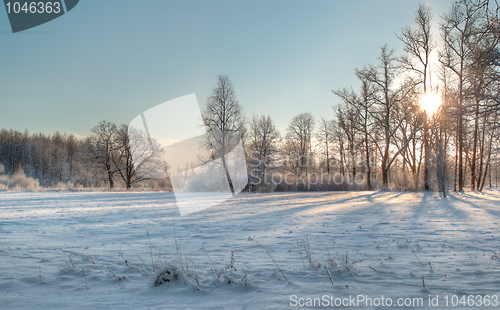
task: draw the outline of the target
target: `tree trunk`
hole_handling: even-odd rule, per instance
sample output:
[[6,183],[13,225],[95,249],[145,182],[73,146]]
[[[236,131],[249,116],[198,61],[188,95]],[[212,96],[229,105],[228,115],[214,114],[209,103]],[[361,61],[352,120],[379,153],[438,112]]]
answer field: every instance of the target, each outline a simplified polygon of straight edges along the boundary
[[424,179],[424,189],[425,191],[429,191],[430,187],[429,182],[429,141],[428,129],[429,131],[428,124],[428,117],[427,112],[425,112],[424,127]]
[[232,196],[235,196],[235,191],[233,185],[228,168],[226,162],[226,160],[224,154],[221,158],[223,163],[224,171],[225,171],[228,182],[231,192]]
[[478,121],[479,115],[479,102],[477,98],[476,97],[475,108],[474,120],[473,141],[472,151],[471,168],[471,181],[470,179],[471,185],[471,191],[475,191],[476,189],[476,161],[477,161],[476,157],[478,134],[479,119]]
[[368,138],[368,134],[365,133],[365,141],[366,155],[366,165],[367,173],[366,171],[367,184],[367,188],[370,192],[372,190],[371,177],[371,169],[370,156]]

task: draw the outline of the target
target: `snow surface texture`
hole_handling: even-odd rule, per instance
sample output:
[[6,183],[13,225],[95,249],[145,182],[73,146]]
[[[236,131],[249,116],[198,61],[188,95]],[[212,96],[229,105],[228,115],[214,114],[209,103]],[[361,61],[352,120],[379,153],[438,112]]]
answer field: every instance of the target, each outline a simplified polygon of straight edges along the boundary
[[341,298],[362,295],[372,298],[423,298],[426,309],[429,296],[439,295],[439,308],[444,308],[444,295],[500,295],[499,225],[500,217],[500,191],[487,191],[483,193],[452,194],[445,200],[435,193],[365,192],[242,194],[218,206],[180,218],[172,193],[112,193],[0,192],[0,309],[292,309],[290,295],[300,298],[321,298],[325,295]]

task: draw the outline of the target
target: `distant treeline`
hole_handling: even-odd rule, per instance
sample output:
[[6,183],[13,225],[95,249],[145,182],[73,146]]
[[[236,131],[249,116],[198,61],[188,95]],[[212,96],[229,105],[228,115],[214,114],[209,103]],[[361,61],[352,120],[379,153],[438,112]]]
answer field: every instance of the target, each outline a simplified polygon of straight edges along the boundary
[[[0,130],[0,174],[13,175],[22,175],[38,180],[41,187],[59,187],[67,189],[113,187],[117,182],[128,188],[142,180],[131,173],[127,173],[127,168],[131,168],[131,158],[124,158],[128,147],[127,126],[118,127],[114,124],[103,121],[92,129],[95,134],[84,139],[78,139],[71,135],[56,133],[51,135],[42,133],[30,134],[27,130],[23,133],[18,131],[4,129]],[[163,180],[151,180],[144,186],[168,189],[167,181]],[[128,166],[124,166],[129,160]]]
[[0,134],[0,162],[3,166],[6,174],[12,175],[16,173],[24,173],[28,176],[39,180],[40,184],[44,186],[52,186],[62,182],[75,182],[85,186],[91,186],[95,180],[92,176],[91,170],[84,152],[84,141],[77,140],[73,135],[68,135],[57,133],[50,135],[46,135],[41,133],[35,134],[29,134],[28,130],[23,133],[18,131],[1,129]]

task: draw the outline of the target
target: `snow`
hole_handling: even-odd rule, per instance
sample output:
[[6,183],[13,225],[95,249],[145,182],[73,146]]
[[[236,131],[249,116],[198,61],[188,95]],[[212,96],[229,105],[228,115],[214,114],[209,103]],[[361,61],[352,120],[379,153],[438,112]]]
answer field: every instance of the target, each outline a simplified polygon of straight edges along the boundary
[[[297,308],[292,300],[323,297],[346,298],[361,295],[371,298],[391,297],[395,304],[398,298],[422,298],[427,308],[429,297],[439,296],[439,308],[445,308],[445,297],[479,295],[500,296],[499,222],[500,218],[500,191],[488,190],[483,193],[451,193],[445,200],[436,193],[371,192],[323,192],[255,194],[243,193],[220,205],[181,218],[172,193],[94,192],[0,192],[0,309],[145,309],[158,308],[181,309],[284,309]],[[364,303],[358,306],[365,309],[385,307],[366,307]],[[163,275],[160,286],[154,284]]]

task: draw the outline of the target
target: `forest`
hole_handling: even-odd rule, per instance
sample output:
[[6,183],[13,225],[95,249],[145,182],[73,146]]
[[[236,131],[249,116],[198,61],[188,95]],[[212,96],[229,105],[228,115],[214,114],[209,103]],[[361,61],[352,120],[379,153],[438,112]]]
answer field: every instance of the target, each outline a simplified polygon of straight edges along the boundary
[[[404,47],[400,55],[388,45],[380,46],[378,62],[353,69],[359,81],[358,85],[342,85],[332,89],[332,115],[318,118],[307,112],[295,116],[281,133],[269,115],[245,116],[244,105],[237,100],[236,89],[227,75],[219,75],[211,96],[207,99],[202,112],[209,147],[214,148],[213,138],[218,130],[226,137],[223,154],[228,152],[230,145],[242,141],[247,162],[248,184],[245,190],[257,192],[327,190],[373,190],[438,191],[445,195],[447,191],[481,191],[487,187],[498,187],[500,138],[499,125],[500,103],[500,33],[499,4],[486,0],[457,0],[443,16],[434,16],[431,8],[423,4],[416,9],[413,23],[395,32]],[[100,188],[144,188],[160,190],[172,190],[168,179],[153,179],[134,166],[129,138],[128,126],[103,120],[91,129],[92,135],[80,140],[71,135],[21,132],[7,129],[0,130],[0,189],[28,189],[49,188],[71,189]],[[434,17],[439,19],[439,31],[432,32]]]

